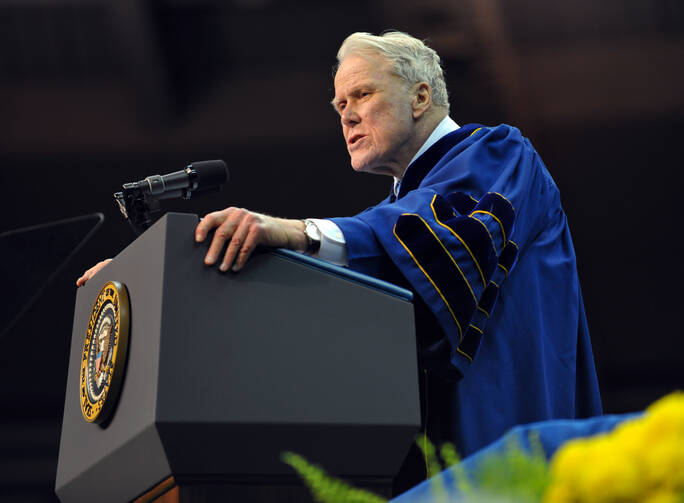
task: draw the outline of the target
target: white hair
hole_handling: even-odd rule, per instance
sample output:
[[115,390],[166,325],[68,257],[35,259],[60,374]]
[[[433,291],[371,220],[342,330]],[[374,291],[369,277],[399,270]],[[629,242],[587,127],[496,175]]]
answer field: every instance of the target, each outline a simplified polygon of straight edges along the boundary
[[351,54],[372,55],[379,55],[383,57],[389,62],[397,76],[410,85],[420,82],[427,82],[432,90],[432,101],[434,105],[449,108],[448,94],[439,55],[422,41],[406,33],[398,31],[389,31],[379,36],[364,32],[353,33],[344,40],[337,54],[338,68],[345,57]]

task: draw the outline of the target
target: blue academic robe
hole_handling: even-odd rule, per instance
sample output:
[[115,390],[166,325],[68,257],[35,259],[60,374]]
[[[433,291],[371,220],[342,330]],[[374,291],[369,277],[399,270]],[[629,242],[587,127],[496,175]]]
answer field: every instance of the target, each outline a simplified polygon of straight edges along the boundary
[[578,278],[574,249],[557,187],[534,148],[518,129],[509,126],[487,127],[469,124],[443,137],[408,167],[396,199],[393,195],[353,217],[333,218],[346,238],[349,268],[411,288],[417,295],[416,309],[419,362],[423,389],[421,399],[428,436],[436,442],[453,441],[464,457],[492,442],[514,425],[556,418],[586,417],[601,414],[598,386]]

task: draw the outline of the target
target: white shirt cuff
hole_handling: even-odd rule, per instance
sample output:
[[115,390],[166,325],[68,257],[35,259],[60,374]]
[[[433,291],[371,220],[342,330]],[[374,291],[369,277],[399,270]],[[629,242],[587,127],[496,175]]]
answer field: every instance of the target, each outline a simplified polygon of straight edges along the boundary
[[309,219],[318,227],[321,233],[321,243],[317,258],[342,266],[348,266],[346,246],[346,241],[342,232],[338,226],[333,221],[324,219],[314,219]]

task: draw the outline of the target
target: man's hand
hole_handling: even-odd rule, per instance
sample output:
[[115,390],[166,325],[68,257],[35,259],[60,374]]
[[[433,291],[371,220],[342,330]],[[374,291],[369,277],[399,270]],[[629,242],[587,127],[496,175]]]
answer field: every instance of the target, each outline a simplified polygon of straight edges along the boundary
[[83,275],[77,279],[76,283],[77,287],[82,286],[103,268],[113,259],[105,259],[83,273]]
[[215,229],[214,236],[205,259],[205,265],[214,265],[219,259],[219,255],[227,242],[227,249],[220,262],[219,270],[226,271],[232,266],[232,271],[239,271],[244,265],[257,245],[286,248],[298,251],[305,251],[307,240],[304,232],[305,224],[301,221],[276,218],[239,208],[232,207],[208,214],[199,223],[195,232],[195,238],[198,243],[205,240],[209,231]]

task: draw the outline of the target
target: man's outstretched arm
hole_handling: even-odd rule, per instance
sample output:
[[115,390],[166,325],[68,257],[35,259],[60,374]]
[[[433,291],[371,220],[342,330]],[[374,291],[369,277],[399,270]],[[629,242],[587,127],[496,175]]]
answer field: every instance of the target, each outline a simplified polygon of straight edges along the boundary
[[[211,230],[215,229],[209,249],[205,257],[205,265],[212,265],[218,262],[220,271],[227,271],[230,267],[234,271],[239,271],[244,265],[256,247],[260,245],[285,248],[301,252],[305,251],[307,247],[307,241],[304,221],[298,220],[277,218],[249,211],[245,209],[231,207],[220,211],[209,213],[199,223],[195,232],[195,238],[197,242],[203,242]],[[219,255],[227,243],[226,251],[222,258]]]

